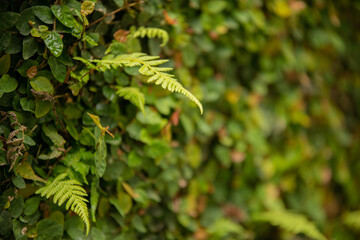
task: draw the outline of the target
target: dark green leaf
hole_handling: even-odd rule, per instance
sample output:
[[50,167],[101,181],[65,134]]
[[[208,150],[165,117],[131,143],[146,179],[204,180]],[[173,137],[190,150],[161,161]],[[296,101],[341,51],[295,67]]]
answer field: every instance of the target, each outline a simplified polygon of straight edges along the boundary
[[0,14],[0,31],[2,31],[10,28],[15,25],[20,15],[19,13],[13,12],[5,12]]
[[54,18],[53,16],[50,8],[46,6],[36,6],[32,7],[33,10],[35,15],[42,21],[47,24],[53,24],[54,22]]
[[59,62],[57,58],[51,55],[48,61],[51,71],[55,78],[57,80],[60,82],[64,82],[64,81],[66,77],[66,73],[67,69],[66,66]]
[[11,201],[9,209],[9,213],[12,218],[18,218],[22,212],[24,208],[24,201],[22,197],[20,196],[19,196],[12,201]]
[[80,24],[75,20],[69,7],[65,5],[54,5],[50,7],[52,12],[59,21],[64,25],[69,28],[78,28],[78,27]]
[[11,218],[9,212],[5,210],[3,210],[0,214],[0,234],[4,236],[7,235],[12,228],[13,227],[13,223]]
[[3,33],[0,39],[0,52],[7,48],[9,46],[11,39],[11,34],[10,32],[6,32],[4,33]]
[[38,235],[36,239],[39,240],[58,240],[62,239],[63,233],[63,226],[59,224],[55,221],[51,219],[43,219],[37,223],[37,229]]
[[52,104],[48,101],[43,101],[41,100],[36,102],[35,111],[35,116],[38,118],[45,116],[50,110],[52,106]]
[[23,11],[19,17],[18,21],[16,23],[16,27],[20,32],[23,35],[29,35],[31,31],[32,27],[30,26],[29,21],[34,22],[35,20],[35,16],[34,12],[32,8],[28,8]]
[[21,39],[16,36],[15,34],[11,34],[11,37],[10,44],[6,47],[5,52],[7,54],[15,54],[21,52],[22,48],[22,43]]
[[13,184],[18,188],[21,189],[25,188],[26,184],[25,186],[25,182],[23,178],[19,175],[15,176],[12,179]]
[[[62,39],[60,34],[54,31],[51,31],[48,37],[44,39],[45,44],[49,50],[53,53],[54,56],[59,57],[61,54],[63,50],[63,44]],[[56,6],[58,5],[53,5]]]
[[36,39],[32,37],[26,37],[23,41],[23,49],[22,53],[23,57],[25,60],[29,58],[35,54],[37,50],[38,47]]
[[6,55],[8,54],[4,55],[0,58],[0,75],[6,74],[9,70],[11,62],[11,60],[10,55]]
[[31,215],[36,212],[39,206],[40,202],[40,197],[38,196],[34,197],[32,197],[28,199],[25,201],[24,214],[27,215]]

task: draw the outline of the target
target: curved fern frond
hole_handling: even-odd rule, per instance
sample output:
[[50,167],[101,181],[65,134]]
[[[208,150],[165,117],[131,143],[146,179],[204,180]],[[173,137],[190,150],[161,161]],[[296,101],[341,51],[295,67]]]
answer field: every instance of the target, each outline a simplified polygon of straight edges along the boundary
[[136,106],[144,113],[144,109],[145,101],[144,95],[138,88],[132,87],[117,87],[117,89],[118,89],[116,93],[121,97],[126,98],[124,99],[128,100]]
[[[146,81],[150,83],[154,83],[157,85],[161,85],[161,87],[168,90],[172,92],[178,92],[186,96],[198,106],[202,115],[203,109],[202,105],[198,99],[191,93],[180,84],[174,77],[174,75],[165,73],[174,69],[170,68],[160,67],[157,66],[160,65],[168,61],[169,60],[163,60],[156,56],[149,56],[143,53],[133,53],[131,54],[126,54],[115,56],[110,54],[106,56],[102,59],[88,60],[89,62],[93,62],[97,63],[96,69],[100,71],[104,71],[108,69],[122,67],[140,67],[139,72],[144,75],[150,78]],[[84,62],[84,59],[80,60]],[[78,57],[74,59],[79,59]]]
[[268,222],[273,225],[278,226],[286,230],[295,234],[301,233],[307,235],[307,236],[317,240],[326,240],[325,236],[318,230],[314,223],[306,219],[303,215],[294,213],[287,211],[270,211],[268,212],[258,213],[253,216],[253,221],[263,221]]
[[135,30],[132,30],[132,33],[129,34],[128,37],[134,37],[132,38],[142,37],[142,38],[146,36],[149,38],[153,38],[157,37],[162,39],[162,43],[161,46],[165,46],[167,43],[169,39],[168,33],[165,30],[157,28],[149,28],[141,27]]
[[51,182],[47,182],[45,186],[37,190],[35,194],[39,194],[43,197],[49,198],[53,196],[53,202],[60,206],[67,201],[66,205],[66,209],[70,209],[74,212],[79,215],[84,222],[86,227],[86,234],[88,234],[90,226],[89,216],[87,204],[88,200],[85,198],[87,195],[86,191],[82,188],[80,183],[78,181],[70,179],[71,180],[66,180],[68,174],[64,173],[58,176]]

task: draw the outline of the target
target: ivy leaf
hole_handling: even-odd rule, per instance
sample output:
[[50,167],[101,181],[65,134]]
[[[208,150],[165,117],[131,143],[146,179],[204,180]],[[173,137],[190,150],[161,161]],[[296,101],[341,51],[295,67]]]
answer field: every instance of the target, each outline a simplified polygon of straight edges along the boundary
[[66,73],[67,69],[65,65],[58,61],[56,57],[52,56],[51,55],[48,61],[51,71],[55,78],[57,80],[60,82],[64,82],[64,81],[66,77]]
[[76,28],[80,28],[81,26],[75,19],[69,7],[65,5],[54,5],[50,7],[52,12],[59,21],[65,26],[72,29]]
[[19,30],[20,34],[25,35],[25,36],[30,34],[32,28],[29,24],[29,21],[34,22],[35,20],[35,16],[34,12],[32,8],[28,8],[21,12],[21,14],[19,17],[17,22],[16,23],[16,28]]
[[11,60],[10,55],[7,54],[3,55],[0,59],[0,75],[6,74],[9,70],[11,62]]
[[3,33],[3,34],[0,39],[0,51],[2,51],[8,47],[10,43],[11,39],[11,34],[10,32],[7,32]]
[[12,179],[12,181],[15,186],[16,187],[20,189],[24,189],[26,185],[25,186],[25,182],[23,178],[19,175],[15,176]]
[[26,179],[35,180],[43,182],[45,182],[45,180],[44,180],[35,174],[31,166],[28,162],[22,162],[18,164],[17,171],[19,174],[21,176]]
[[3,93],[8,93],[13,91],[17,88],[18,84],[16,80],[14,78],[7,74],[6,74],[2,76],[0,80],[0,94]]
[[[63,45],[62,38],[60,34],[54,31],[51,31],[48,37],[44,39],[45,44],[49,50],[53,53],[54,56],[59,57],[61,54],[63,50]],[[55,4],[54,6],[56,6]]]
[[35,91],[40,92],[46,92],[52,95],[54,93],[54,89],[49,79],[46,78],[42,76],[39,76],[30,81],[30,85],[32,86]]
[[23,50],[22,54],[24,59],[26,60],[27,59],[34,55],[36,52],[38,47],[36,39],[32,37],[26,37],[23,41]]
[[31,215],[35,213],[39,206],[40,201],[40,197],[34,197],[27,199],[25,202],[24,214],[27,215]]
[[38,235],[36,239],[39,240],[50,240],[48,239],[54,240],[58,240],[62,239],[63,233],[63,226],[51,219],[41,219],[37,224],[37,233]]
[[40,118],[46,115],[50,110],[52,106],[52,105],[49,101],[45,101],[39,100],[41,101],[37,101],[35,107],[35,114],[36,118]]
[[93,12],[95,7],[95,3],[92,1],[84,1],[81,6],[81,13],[85,14],[83,15],[88,15],[92,13]]
[[54,22],[54,17],[52,13],[50,8],[46,6],[36,6],[32,7],[33,10],[35,15],[42,21],[47,24],[53,24]]
[[20,15],[19,13],[13,12],[4,12],[0,14],[0,30],[2,31],[10,28],[15,25]]
[[20,100],[20,104],[23,110],[25,111],[29,111],[35,113],[35,102],[33,100],[25,98],[21,98]]
[[106,144],[103,138],[102,136],[98,143],[97,149],[94,156],[96,169],[99,176],[101,177],[104,175],[106,168],[107,162],[106,164],[106,159],[107,151]]

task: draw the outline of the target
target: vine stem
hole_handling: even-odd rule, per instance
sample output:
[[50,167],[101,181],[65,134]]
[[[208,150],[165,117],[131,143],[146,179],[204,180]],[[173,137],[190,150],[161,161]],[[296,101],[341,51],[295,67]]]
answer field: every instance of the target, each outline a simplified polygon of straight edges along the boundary
[[143,3],[143,1],[138,1],[140,2],[135,2],[127,5],[118,9],[117,9],[112,12],[105,14],[100,18],[88,25],[87,28],[91,27],[91,26],[96,24],[97,23],[101,21],[105,18],[109,16],[113,15],[123,10],[136,5],[137,4]]

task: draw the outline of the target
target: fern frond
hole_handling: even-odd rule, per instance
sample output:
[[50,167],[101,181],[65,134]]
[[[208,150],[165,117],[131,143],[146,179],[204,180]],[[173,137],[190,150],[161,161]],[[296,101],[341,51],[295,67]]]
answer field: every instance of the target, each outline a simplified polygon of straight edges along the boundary
[[140,66],[139,72],[144,75],[150,78],[146,81],[150,83],[154,83],[157,85],[161,85],[161,87],[168,90],[172,92],[177,92],[182,94],[189,98],[192,101],[199,107],[201,114],[203,113],[203,109],[202,105],[198,99],[191,93],[180,84],[174,77],[174,75],[166,73],[167,71],[171,71],[173,68],[156,67],[159,65],[168,61],[169,60],[159,60],[159,57],[155,56],[149,56],[143,53],[134,53],[130,54],[126,54],[115,56],[110,54],[101,59],[90,60],[88,61],[97,63],[97,70],[104,71],[108,69],[122,67],[131,67]]
[[116,93],[121,97],[126,98],[124,99],[128,100],[135,105],[144,113],[144,109],[145,101],[144,95],[138,88],[132,87],[117,87],[117,89],[118,89]]
[[345,213],[342,217],[342,220],[345,225],[357,230],[359,230],[360,228],[360,211],[352,211],[354,212],[349,212]]
[[253,221],[263,221],[268,222],[273,225],[278,226],[286,230],[295,234],[301,233],[306,235],[314,239],[321,240],[326,240],[325,236],[318,230],[314,223],[306,219],[303,215],[294,213],[287,211],[271,211],[267,212],[259,213],[253,216]]
[[157,28],[149,28],[141,27],[137,29],[132,31],[128,36],[129,37],[137,38],[140,37],[144,38],[145,36],[149,38],[153,38],[157,37],[162,39],[162,43],[161,46],[165,46],[167,43],[169,39],[168,33],[165,30]]
[[74,212],[79,215],[84,222],[86,227],[86,233],[88,234],[90,226],[89,216],[87,204],[88,200],[85,198],[87,195],[86,191],[82,188],[80,183],[74,179],[66,180],[68,174],[64,173],[57,176],[52,182],[47,182],[45,186],[37,190],[36,193],[41,195],[43,197],[49,198],[53,196],[53,202],[60,206],[67,201],[65,208],[68,210],[70,208]]

